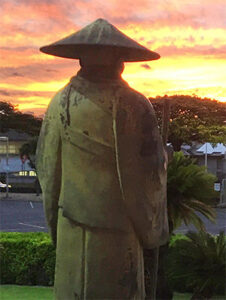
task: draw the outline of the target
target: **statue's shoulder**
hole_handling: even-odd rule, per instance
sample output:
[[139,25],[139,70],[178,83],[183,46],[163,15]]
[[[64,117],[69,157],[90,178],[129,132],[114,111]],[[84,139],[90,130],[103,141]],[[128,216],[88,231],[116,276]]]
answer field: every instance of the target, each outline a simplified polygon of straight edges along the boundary
[[55,95],[52,100],[53,104],[61,108],[65,108],[67,104],[67,98],[70,92],[70,83],[68,83],[68,84],[58,91]]
[[59,90],[52,98],[49,103],[49,105],[48,109],[54,108],[55,106],[55,108],[59,106],[62,100],[62,97],[64,93],[64,91],[67,86],[65,86],[65,87]]
[[126,108],[132,111],[136,114],[142,113],[140,114],[142,114],[146,112],[153,112],[153,108],[151,103],[144,95],[132,88],[128,85],[125,85],[121,88],[120,93],[120,105],[122,108]]
[[61,89],[54,95],[49,104],[49,109],[59,110],[58,111],[58,112],[65,111],[67,108],[69,97],[71,97],[71,94],[75,95],[77,92],[76,90],[72,89],[72,85],[70,81],[68,84]]

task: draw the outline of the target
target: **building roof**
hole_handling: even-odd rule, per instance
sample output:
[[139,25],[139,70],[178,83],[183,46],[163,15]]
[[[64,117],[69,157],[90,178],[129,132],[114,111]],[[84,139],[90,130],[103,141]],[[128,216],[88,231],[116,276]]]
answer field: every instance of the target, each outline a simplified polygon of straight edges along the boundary
[[15,129],[9,129],[9,131],[2,133],[4,132],[0,132],[0,137],[8,137],[9,139],[9,141],[26,141],[32,137],[28,134],[24,132],[13,130]]
[[181,149],[181,150],[184,154],[185,155],[197,156],[201,156],[205,155],[206,151],[208,156],[224,156],[226,153],[226,145],[222,143],[218,143],[215,145],[208,143],[201,144],[196,142],[195,142],[191,144],[193,145],[182,144]]
[[196,152],[203,153],[212,154],[213,152],[213,147],[210,143],[206,143],[204,144],[200,147],[197,149],[196,148]]
[[0,157],[0,173],[4,173],[8,170],[9,173],[16,173],[22,171],[30,171],[34,170],[30,167],[29,162],[27,159],[23,165],[22,162],[19,156],[11,157],[9,157],[8,162],[8,167],[7,169],[6,159],[5,155],[4,157]]
[[214,153],[218,153],[225,154],[226,152],[226,147],[223,143],[219,143],[215,146],[217,147],[214,147]]
[[201,147],[196,150],[197,153],[200,153],[205,154],[205,153],[209,154],[224,155],[226,152],[226,147],[225,145],[221,143],[217,143],[217,144],[218,145],[214,146],[213,147],[211,143],[206,143],[201,146]]

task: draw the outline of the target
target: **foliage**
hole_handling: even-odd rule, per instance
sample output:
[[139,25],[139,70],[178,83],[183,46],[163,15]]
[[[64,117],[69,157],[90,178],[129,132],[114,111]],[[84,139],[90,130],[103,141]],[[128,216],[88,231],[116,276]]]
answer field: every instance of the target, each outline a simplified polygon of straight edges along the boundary
[[179,234],[172,234],[170,238],[169,245],[169,247],[173,247],[178,240],[185,240],[183,239],[187,240],[188,239],[186,235],[178,233]]
[[55,250],[48,235],[44,233],[0,233],[0,245],[1,254],[0,258],[1,272],[1,283],[4,284],[39,285],[52,285],[54,278]]
[[205,167],[196,165],[194,159],[184,156],[182,152],[175,152],[172,160],[168,166],[167,192],[168,206],[168,216],[170,228],[170,232],[171,232],[181,225],[183,221],[187,226],[190,222],[199,230],[204,230],[204,223],[196,212],[200,213],[213,222],[215,219],[215,211],[210,205],[210,200],[217,196],[214,190],[214,183],[216,179],[214,175],[207,173]]
[[9,130],[10,129],[14,129],[18,131],[22,131],[32,135],[38,136],[41,127],[42,119],[34,116],[31,114],[19,112],[16,107],[9,103],[8,102],[0,101],[0,115],[1,119],[0,126],[0,132],[5,132]]
[[21,146],[20,151],[20,156],[23,157],[25,155],[29,159],[31,168],[35,168],[35,157],[37,145],[38,140],[38,136],[35,136],[26,143]]
[[226,138],[226,103],[220,102],[206,98],[202,99],[196,96],[177,95],[171,96],[164,95],[163,97],[149,98],[155,110],[160,127],[161,127],[163,106],[165,99],[169,100],[171,109],[171,117],[169,127],[168,141],[172,143],[175,151],[180,151],[180,148],[183,143],[190,144],[194,141],[203,142],[209,142],[218,143],[225,142]]
[[224,285],[225,283],[226,261],[226,239],[223,232],[216,236],[213,236],[208,233],[201,231],[197,233],[193,232],[189,232],[186,239],[177,239],[171,246],[167,261],[167,273],[171,287],[176,291],[181,292],[188,291],[193,292],[193,299],[210,299],[215,294],[223,295],[225,291]]
[[23,145],[20,150],[20,155],[22,156],[26,155],[30,162],[30,166],[35,169],[35,152],[36,150],[38,137],[42,122],[42,119],[29,114],[18,111],[17,107],[7,102],[0,101],[0,115],[1,119],[0,126],[0,132],[6,132],[10,129],[15,129],[16,131],[20,131],[25,132],[33,136],[33,138]]
[[[222,282],[224,278],[222,275],[225,265],[224,257],[225,253],[225,239],[222,234],[215,238],[207,234],[198,235],[190,236],[186,236],[180,234],[171,236],[170,247],[170,252],[167,261],[167,273],[169,277],[171,286],[179,292],[187,292],[195,290],[195,280],[191,280],[197,277],[197,282],[201,283],[208,277],[209,282],[212,282],[216,288],[213,293],[221,293]],[[55,262],[55,250],[51,243],[49,235],[45,233],[16,233],[12,232],[8,233],[0,233],[1,251],[0,261],[1,267],[1,284],[8,284],[37,285],[53,285]],[[189,272],[184,272],[191,269],[194,274],[189,279]],[[219,280],[215,286],[215,275]],[[149,259],[145,253],[145,260]],[[184,273],[187,274],[185,282]],[[146,283],[148,281],[146,272]],[[190,282],[194,283],[193,287]]]

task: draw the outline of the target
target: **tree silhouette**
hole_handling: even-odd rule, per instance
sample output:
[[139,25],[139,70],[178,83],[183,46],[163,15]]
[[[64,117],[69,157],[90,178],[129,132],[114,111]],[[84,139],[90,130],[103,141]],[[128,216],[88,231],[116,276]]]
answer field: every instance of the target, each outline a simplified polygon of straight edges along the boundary
[[40,135],[39,134],[39,132],[41,127],[42,119],[34,116],[31,114],[23,113],[18,110],[17,107],[12,105],[11,103],[3,101],[0,101],[0,132],[5,132],[9,130],[10,129],[14,129],[18,131],[22,131],[34,136]]
[[211,142],[216,143],[221,142],[225,142],[226,138],[226,104],[218,101],[207,98],[202,99],[196,96],[180,95],[168,96],[152,98],[149,98],[155,110],[159,126],[162,124],[162,116],[163,106],[165,99],[168,99],[171,107],[171,114],[169,128],[168,142],[171,142],[175,151],[180,151],[180,146],[184,143],[190,144],[194,141],[201,142]]

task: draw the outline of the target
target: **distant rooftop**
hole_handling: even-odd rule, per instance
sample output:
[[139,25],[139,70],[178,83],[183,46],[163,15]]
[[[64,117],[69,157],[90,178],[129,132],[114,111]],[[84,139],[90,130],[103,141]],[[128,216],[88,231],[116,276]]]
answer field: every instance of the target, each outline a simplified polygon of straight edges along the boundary
[[211,143],[206,143],[204,144],[199,148],[195,151],[197,152],[205,154],[205,153],[210,154],[225,154],[226,152],[226,146],[222,143],[218,143],[216,144],[218,145],[214,146],[213,147]]
[[24,132],[13,130],[15,129],[10,129],[9,131],[2,133],[4,132],[0,132],[0,137],[8,137],[10,141],[26,141],[30,138],[32,137],[28,134]]
[[0,173],[4,173],[8,170],[9,173],[13,173],[23,171],[29,171],[34,170],[30,167],[28,159],[24,162],[26,163],[22,163],[22,162],[19,156],[15,157],[9,157],[8,162],[8,167],[7,165],[6,158],[4,157],[0,158]]
[[211,156],[221,156],[226,154],[226,145],[222,143],[218,143],[215,145],[214,145],[211,143],[206,143],[202,144],[198,143],[194,143],[191,145],[183,144],[181,147],[181,151],[185,154],[183,155],[202,156],[206,154],[204,153],[206,153]]

